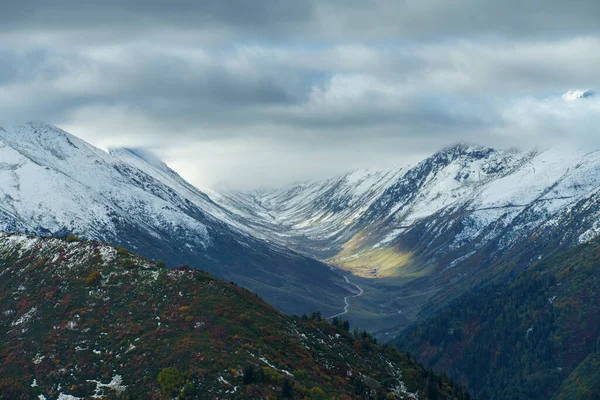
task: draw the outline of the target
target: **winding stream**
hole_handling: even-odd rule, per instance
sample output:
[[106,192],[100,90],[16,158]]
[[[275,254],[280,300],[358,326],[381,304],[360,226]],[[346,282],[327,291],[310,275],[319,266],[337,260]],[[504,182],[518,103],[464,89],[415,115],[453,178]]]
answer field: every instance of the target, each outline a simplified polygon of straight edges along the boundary
[[356,287],[359,291],[359,293],[354,295],[349,296],[345,296],[344,299],[345,304],[344,311],[342,312],[329,317],[326,319],[331,319],[335,317],[338,317],[342,315],[347,314],[349,309],[350,305],[349,299],[352,298],[360,297],[364,294],[364,290],[360,287],[354,283],[350,282],[346,275],[344,278],[348,284],[350,284]]

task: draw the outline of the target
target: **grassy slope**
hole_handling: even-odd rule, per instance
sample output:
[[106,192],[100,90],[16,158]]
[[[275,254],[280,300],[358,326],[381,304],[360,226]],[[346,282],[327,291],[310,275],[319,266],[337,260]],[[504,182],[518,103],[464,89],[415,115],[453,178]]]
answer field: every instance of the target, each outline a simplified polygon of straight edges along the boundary
[[[568,250],[528,269],[507,285],[498,284],[485,287],[477,292],[459,297],[432,317],[410,329],[398,341],[401,348],[414,354],[427,365],[440,370],[448,370],[451,376],[467,385],[477,397],[492,399],[547,399],[552,397],[563,381],[592,353],[600,334],[600,239]],[[573,395],[565,394],[561,398],[574,398]],[[568,391],[572,386],[564,386],[564,391]]]
[[448,382],[427,372],[392,347],[385,348],[375,344],[369,335],[353,334],[324,321],[285,316],[247,290],[214,278],[203,272],[186,268],[169,270],[126,252],[99,243],[0,235],[0,357],[0,399],[28,399],[43,395],[50,400],[62,394],[86,399],[95,394],[115,398],[274,398],[282,396],[284,385],[292,386],[291,398],[412,398],[411,392],[419,392],[419,399],[427,399],[439,392],[438,398],[463,398]]
[[342,251],[327,260],[329,264],[343,271],[350,272],[349,279],[364,290],[364,296],[351,298],[349,312],[344,316],[353,324],[372,333],[381,340],[390,340],[415,320],[421,307],[436,291],[432,286],[431,277],[433,266],[426,267],[414,256],[414,252],[405,251],[398,245],[376,248],[372,247],[381,239],[377,233],[371,234],[371,231],[361,231],[344,244]]
[[563,383],[558,391],[553,398],[555,400],[596,400],[600,399],[600,352],[596,351],[591,354],[582,362],[578,366]]
[[343,248],[338,254],[328,259],[329,263],[334,265],[343,270],[351,272],[355,275],[366,278],[395,278],[399,277],[411,280],[428,275],[428,271],[422,271],[415,267],[418,263],[413,262],[413,252],[405,252],[401,250],[396,246],[373,248],[377,241],[374,242],[370,232],[362,231],[355,235],[342,246]]

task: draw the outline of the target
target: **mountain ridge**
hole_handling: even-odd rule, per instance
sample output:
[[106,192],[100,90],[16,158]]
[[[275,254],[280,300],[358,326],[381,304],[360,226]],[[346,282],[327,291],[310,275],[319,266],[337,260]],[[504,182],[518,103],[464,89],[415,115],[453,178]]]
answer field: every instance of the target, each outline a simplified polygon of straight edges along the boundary
[[234,221],[228,212],[167,167],[146,155],[124,150],[113,150],[113,155],[101,150],[55,127],[37,123],[11,128],[5,127],[0,134],[0,196],[0,230],[36,234],[45,236],[75,234],[79,236],[122,245],[153,259],[164,258],[170,263],[198,265],[225,279],[233,280],[260,293],[272,303],[290,313],[301,313],[319,309],[325,313],[340,312],[344,306],[343,297],[349,293],[343,277],[325,265],[288,249],[284,246],[253,237],[245,226]]
[[[374,193],[366,209],[351,208],[343,212],[360,214],[335,235],[325,236],[327,240],[315,240],[319,232],[310,237],[299,230],[289,229],[283,237],[276,232],[271,236],[346,271],[367,279],[358,282],[367,292],[359,299],[353,299],[359,315],[349,315],[350,320],[364,326],[374,326],[372,321],[403,309],[408,320],[418,320],[420,310],[433,311],[452,298],[486,282],[499,279],[507,279],[532,265],[541,257],[591,239],[600,234],[600,151],[553,149],[532,151],[500,150],[482,146],[459,144],[442,150],[405,170]],[[289,193],[292,203],[309,205],[302,211],[306,214],[336,215],[337,193],[328,195],[332,202],[313,203],[293,198],[295,194],[282,189],[282,193]],[[215,196],[215,202],[234,209],[237,200],[249,208],[253,202],[264,203],[264,197],[242,192],[228,195],[236,200],[229,203]],[[304,184],[311,186],[326,185],[326,180]],[[358,322],[365,314],[371,314],[370,319]],[[380,333],[390,333],[388,324]],[[269,238],[269,232],[263,229],[262,234]],[[421,296],[420,301],[413,301],[415,295]],[[309,226],[320,227],[307,220]]]

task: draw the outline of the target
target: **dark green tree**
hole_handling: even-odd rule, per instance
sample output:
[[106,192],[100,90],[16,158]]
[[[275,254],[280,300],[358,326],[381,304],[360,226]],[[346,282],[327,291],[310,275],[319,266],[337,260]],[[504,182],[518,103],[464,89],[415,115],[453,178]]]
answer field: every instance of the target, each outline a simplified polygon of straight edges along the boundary
[[284,398],[288,398],[292,397],[292,384],[288,378],[284,378],[282,385],[282,397]]

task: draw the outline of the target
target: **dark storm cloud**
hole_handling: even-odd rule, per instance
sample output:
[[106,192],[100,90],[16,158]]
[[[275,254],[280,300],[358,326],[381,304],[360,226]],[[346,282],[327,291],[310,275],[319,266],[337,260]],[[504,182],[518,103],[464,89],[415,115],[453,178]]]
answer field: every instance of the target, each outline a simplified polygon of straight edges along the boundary
[[119,31],[152,30],[168,27],[174,29],[214,29],[224,32],[247,32],[254,36],[267,35],[276,40],[286,36],[295,35],[301,39],[314,39],[325,38],[343,40],[399,38],[408,39],[447,38],[451,36],[491,35],[532,36],[597,33],[600,26],[600,3],[595,0],[516,0],[494,1],[468,0],[337,0],[321,1],[263,0],[177,0],[173,1],[149,0],[145,1],[129,0],[116,1],[68,0],[47,1],[41,0],[4,1],[0,18],[2,29],[102,29],[109,35],[112,29]]
[[560,94],[573,88],[600,88],[600,2],[595,0],[552,1],[524,0],[489,1],[473,0],[341,0],[317,1],[247,0],[157,1],[23,0],[0,5],[0,121],[46,120],[102,146],[129,145],[155,147],[187,170],[198,183],[223,179],[236,180],[236,171],[241,169],[272,182],[350,168],[414,157],[461,140],[503,145],[551,143],[554,138],[569,137],[572,142],[593,143],[599,103],[594,97],[584,104],[564,102]]
[[133,0],[106,0],[102,1],[86,0],[59,0],[50,2],[45,0],[23,0],[6,2],[2,6],[2,12],[0,18],[3,30],[40,29],[102,29],[109,35],[112,28],[125,31],[138,29],[145,30],[167,27],[175,29],[203,29],[208,27],[226,30],[268,31],[278,29],[286,30],[291,26],[305,22],[312,16],[312,6],[310,2],[296,1],[262,0],[176,0],[172,1],[152,0],[137,1]]
[[336,0],[321,2],[322,20],[331,19],[329,23],[334,27],[330,31],[339,33],[356,31],[371,37],[413,38],[424,39],[439,38],[446,39],[453,36],[468,37],[487,35],[498,35],[514,37],[533,36],[546,38],[549,36],[597,33],[600,28],[600,2],[593,0],[515,0],[493,1],[471,0],[425,0],[366,0]]
[[148,103],[173,100],[179,103],[203,105],[205,107],[210,107],[212,112],[221,107],[241,107],[249,105],[287,104],[293,101],[293,96],[278,82],[276,77],[272,78],[257,71],[248,75],[243,75],[214,64],[213,62],[199,66],[188,64],[187,60],[176,57],[169,59],[167,55],[134,60],[131,68],[120,68],[113,66],[108,66],[106,70],[101,72],[105,77],[110,77],[120,84],[116,89],[121,100],[134,102],[138,99]]

